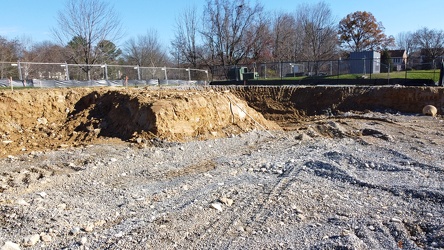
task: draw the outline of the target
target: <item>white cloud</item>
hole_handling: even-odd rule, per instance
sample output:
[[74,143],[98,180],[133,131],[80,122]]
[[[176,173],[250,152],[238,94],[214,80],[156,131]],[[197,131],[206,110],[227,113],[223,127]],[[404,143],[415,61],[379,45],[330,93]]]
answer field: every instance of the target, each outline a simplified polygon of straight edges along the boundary
[[9,37],[13,36],[17,34],[19,30],[17,27],[0,27],[0,34],[1,36],[5,36]]

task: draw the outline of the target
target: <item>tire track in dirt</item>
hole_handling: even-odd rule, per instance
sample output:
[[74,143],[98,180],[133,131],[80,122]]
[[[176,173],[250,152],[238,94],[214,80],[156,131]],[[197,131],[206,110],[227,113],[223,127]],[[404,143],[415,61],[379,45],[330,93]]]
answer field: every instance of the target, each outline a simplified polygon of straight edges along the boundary
[[[266,184],[271,184],[269,183],[261,183],[261,190],[255,189],[254,193],[252,190],[248,190],[249,194],[246,198],[236,201],[234,206],[227,208],[223,215],[212,221],[209,226],[202,229],[201,234],[199,234],[199,241],[206,240],[204,241],[220,242],[221,238],[226,238],[226,235],[231,235],[230,239],[217,246],[218,247],[228,248],[233,247],[234,241],[246,234],[256,234],[255,230],[259,230],[265,223],[269,217],[269,212],[274,210],[270,208],[275,204],[270,201],[277,200],[280,196],[284,195],[287,189],[291,184],[294,177],[292,174],[294,171],[294,166],[290,166],[286,171],[275,179],[274,179],[269,188]],[[192,247],[199,247],[197,244]]]

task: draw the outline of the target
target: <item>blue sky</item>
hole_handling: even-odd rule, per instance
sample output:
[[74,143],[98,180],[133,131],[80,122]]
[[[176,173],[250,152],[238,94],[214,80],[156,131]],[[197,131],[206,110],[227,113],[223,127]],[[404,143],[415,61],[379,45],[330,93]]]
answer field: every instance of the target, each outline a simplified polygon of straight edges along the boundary
[[[425,27],[432,29],[444,30],[444,0],[425,0],[421,1],[411,0],[324,0],[330,7],[338,22],[348,14],[357,11],[370,11],[385,27],[385,33],[396,37],[399,32],[413,31]],[[188,7],[195,6],[199,9],[199,15],[206,1],[202,0],[103,0],[112,4],[121,17],[123,27],[127,35],[121,40],[120,44],[132,37],[145,34],[149,30],[153,29],[157,31],[160,41],[168,48],[173,37],[176,17]],[[0,35],[9,39],[26,37],[31,38],[33,43],[48,40],[54,40],[50,29],[57,26],[56,21],[57,12],[64,9],[65,0],[0,0],[1,12]],[[309,0],[259,0],[264,6],[266,12],[284,12],[291,13],[297,10],[298,6],[303,3],[315,3],[319,1]],[[250,0],[252,4],[256,0]]]

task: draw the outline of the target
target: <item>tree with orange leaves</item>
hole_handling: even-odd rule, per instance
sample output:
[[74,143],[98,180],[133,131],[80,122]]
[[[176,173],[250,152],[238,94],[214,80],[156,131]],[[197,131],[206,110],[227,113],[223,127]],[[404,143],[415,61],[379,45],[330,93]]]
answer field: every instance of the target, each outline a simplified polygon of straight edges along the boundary
[[341,44],[345,50],[356,52],[368,50],[380,50],[394,45],[394,38],[391,36],[387,37],[384,33],[385,29],[381,22],[377,22],[376,18],[369,12],[356,11],[356,12],[349,14],[340,21],[338,33]]

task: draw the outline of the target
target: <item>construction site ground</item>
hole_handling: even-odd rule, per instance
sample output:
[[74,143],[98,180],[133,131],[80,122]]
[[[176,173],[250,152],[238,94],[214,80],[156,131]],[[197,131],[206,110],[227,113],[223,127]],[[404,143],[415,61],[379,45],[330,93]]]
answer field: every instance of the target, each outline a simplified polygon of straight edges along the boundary
[[[0,90],[0,249],[311,249],[444,249],[444,186],[443,119],[441,115],[444,100],[442,87],[272,86],[222,86],[218,87],[119,88],[121,87]],[[435,105],[439,111],[436,117],[422,115],[424,105]]]

